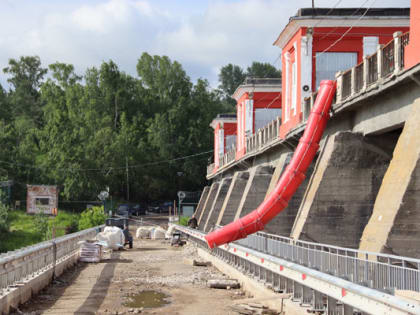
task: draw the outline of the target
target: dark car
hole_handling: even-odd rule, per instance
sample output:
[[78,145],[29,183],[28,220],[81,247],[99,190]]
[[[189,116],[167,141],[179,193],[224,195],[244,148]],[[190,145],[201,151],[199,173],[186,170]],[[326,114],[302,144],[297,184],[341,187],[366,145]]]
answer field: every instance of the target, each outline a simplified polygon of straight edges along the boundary
[[146,207],[145,207],[140,204],[136,204],[132,206],[131,211],[131,215],[137,215],[135,216],[144,215],[146,214]]
[[129,231],[129,219],[127,218],[110,218],[105,220],[107,221],[105,222],[106,226],[115,226],[123,230],[124,238],[125,240],[123,245],[129,245],[130,250],[131,249],[133,248],[133,238],[130,232]]
[[123,204],[118,206],[116,213],[118,216],[127,217],[131,214],[131,209],[129,205],[127,204]]

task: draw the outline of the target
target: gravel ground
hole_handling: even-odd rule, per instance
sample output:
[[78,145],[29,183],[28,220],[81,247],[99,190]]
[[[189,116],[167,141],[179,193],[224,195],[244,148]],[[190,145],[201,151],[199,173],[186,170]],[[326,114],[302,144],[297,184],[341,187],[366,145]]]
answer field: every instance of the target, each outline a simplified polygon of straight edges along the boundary
[[[208,279],[214,279],[227,278],[214,267],[204,267],[192,266],[192,259],[199,259],[196,254],[196,249],[193,244],[188,244],[183,247],[171,247],[167,241],[157,240],[135,240],[133,249],[114,252],[105,254],[103,261],[99,263],[80,263],[75,267],[69,270],[61,277],[37,296],[20,308],[21,313],[32,314],[127,314],[135,313],[148,314],[238,314],[230,309],[234,300],[244,298],[244,293],[240,290],[220,290],[207,288],[206,283]],[[132,308],[124,306],[131,295],[139,293],[146,290],[154,290],[168,295],[169,305],[150,309],[138,307]]]

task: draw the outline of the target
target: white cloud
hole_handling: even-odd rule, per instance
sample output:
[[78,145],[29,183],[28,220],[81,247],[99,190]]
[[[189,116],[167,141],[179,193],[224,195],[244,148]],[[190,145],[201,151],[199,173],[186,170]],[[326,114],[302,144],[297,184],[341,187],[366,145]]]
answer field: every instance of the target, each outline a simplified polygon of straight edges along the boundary
[[[235,63],[245,67],[253,61],[273,62],[279,53],[279,49],[271,45],[290,17],[301,7],[309,6],[309,0],[284,1],[280,0],[211,0],[192,4],[188,1],[176,2],[179,7],[185,6],[177,10],[174,3],[166,0],[93,0],[88,2],[81,0],[64,1],[42,0],[33,1],[22,0],[18,1],[0,1],[0,68],[5,67],[9,58],[17,58],[23,55],[39,55],[44,65],[57,61],[73,63],[80,74],[89,66],[98,66],[103,61],[112,59],[126,71],[134,75],[137,59],[144,50],[152,54],[166,55],[181,62],[189,75],[194,79],[201,77],[208,78],[211,83],[216,85],[218,69],[228,63]],[[377,6],[409,6],[409,0],[383,0],[374,4]],[[358,6],[365,0],[341,0],[340,6]],[[333,1],[325,0],[315,0],[317,6],[331,6]],[[1,72],[0,83],[4,85],[6,78]],[[187,6],[193,6],[190,12]]]

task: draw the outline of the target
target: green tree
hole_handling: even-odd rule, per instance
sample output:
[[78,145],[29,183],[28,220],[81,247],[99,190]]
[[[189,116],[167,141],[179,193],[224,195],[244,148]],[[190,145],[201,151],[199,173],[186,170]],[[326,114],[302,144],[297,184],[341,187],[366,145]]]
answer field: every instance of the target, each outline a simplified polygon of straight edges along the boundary
[[221,68],[219,75],[219,87],[223,92],[225,97],[231,97],[239,85],[241,85],[246,78],[246,74],[243,69],[239,66],[231,64],[229,64]]
[[93,207],[93,208],[83,211],[79,220],[79,230],[82,230],[98,226],[104,224],[107,217],[104,212],[104,211],[103,207]]
[[0,199],[0,235],[7,233],[9,229],[8,213],[9,209],[6,204],[4,204]]
[[167,56],[152,56],[147,53],[143,53],[137,64],[137,72],[144,87],[150,90],[153,94],[157,96],[161,105],[170,106],[171,102],[175,101],[183,97],[188,96],[192,85],[189,78],[186,74],[180,63],[176,61],[172,62]]
[[38,92],[44,77],[47,72],[47,69],[41,67],[41,62],[39,56],[22,56],[19,60],[13,59],[9,59],[9,65],[3,69],[3,72],[10,76],[7,81],[10,83],[13,89],[10,93],[10,97],[11,107],[15,116],[24,115],[33,119],[36,121],[40,119],[42,105],[39,100],[39,92]]
[[281,78],[281,71],[277,69],[272,65],[269,63],[254,62],[247,68],[246,76],[250,77],[259,78]]

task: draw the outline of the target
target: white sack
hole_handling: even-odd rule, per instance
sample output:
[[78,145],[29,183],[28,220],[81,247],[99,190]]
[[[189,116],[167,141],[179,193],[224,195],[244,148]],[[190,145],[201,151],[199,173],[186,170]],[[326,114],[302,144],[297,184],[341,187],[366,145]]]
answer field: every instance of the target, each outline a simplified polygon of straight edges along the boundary
[[123,247],[125,238],[122,229],[119,228],[114,226],[109,226],[105,227],[104,231],[97,234],[96,239],[99,241],[103,241],[107,243],[109,248],[114,249],[112,250],[117,250],[121,247]]
[[139,227],[136,232],[136,237],[137,239],[142,238],[150,238],[151,236],[151,227],[147,227],[141,226],[143,227]]
[[170,225],[168,229],[165,234],[165,239],[171,239],[173,234],[175,231],[175,225]]
[[158,227],[154,229],[151,234],[151,238],[155,240],[158,239],[163,239],[165,238],[165,234],[166,230],[160,227]]

